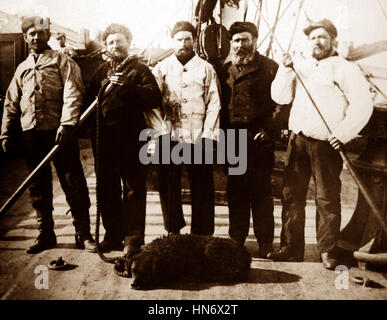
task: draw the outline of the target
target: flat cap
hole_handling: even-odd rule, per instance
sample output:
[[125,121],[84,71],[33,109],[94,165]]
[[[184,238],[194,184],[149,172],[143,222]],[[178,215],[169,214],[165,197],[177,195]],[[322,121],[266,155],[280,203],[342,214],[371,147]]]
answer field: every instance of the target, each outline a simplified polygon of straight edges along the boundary
[[172,38],[174,37],[176,33],[183,31],[186,31],[191,32],[193,37],[195,38],[196,34],[196,30],[195,28],[190,22],[186,21],[180,21],[176,23],[171,31],[171,34]]
[[233,37],[233,35],[238,33],[247,32],[251,33],[253,37],[258,38],[258,31],[256,25],[250,22],[235,22],[230,26],[229,33],[230,33],[230,37]]
[[58,32],[55,37],[55,39],[59,39],[63,37],[67,37],[64,35],[66,34],[62,32]]
[[43,19],[42,17],[38,16],[29,16],[31,17],[27,17],[23,18],[21,28],[23,33],[26,33],[29,29],[33,27],[41,29],[45,29],[49,30],[50,28],[50,23],[49,19]]
[[327,19],[323,19],[323,20],[315,22],[311,22],[304,30],[305,35],[309,36],[309,35],[314,29],[321,28],[325,29],[329,34],[335,38],[337,37],[337,30],[333,23],[329,20]]

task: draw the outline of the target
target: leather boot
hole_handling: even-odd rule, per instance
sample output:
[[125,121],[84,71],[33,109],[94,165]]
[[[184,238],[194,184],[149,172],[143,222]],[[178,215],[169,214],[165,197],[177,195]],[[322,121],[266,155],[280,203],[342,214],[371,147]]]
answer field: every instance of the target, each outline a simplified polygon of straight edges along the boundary
[[272,243],[262,243],[260,244],[259,245],[259,249],[258,254],[260,258],[268,259],[267,258],[268,254],[273,252],[273,247]]
[[83,233],[81,232],[77,232],[75,235],[75,239],[76,247],[80,249],[84,249],[90,252],[96,252],[96,243],[91,234],[90,233],[90,232]]
[[26,252],[30,254],[35,254],[43,251],[49,249],[56,247],[57,242],[56,241],[56,236],[53,230],[49,230],[51,231],[40,231],[40,233],[36,239],[34,243]]
[[338,262],[335,256],[331,253],[324,252],[326,253],[321,253],[321,260],[324,268],[331,270],[335,269],[338,264]]

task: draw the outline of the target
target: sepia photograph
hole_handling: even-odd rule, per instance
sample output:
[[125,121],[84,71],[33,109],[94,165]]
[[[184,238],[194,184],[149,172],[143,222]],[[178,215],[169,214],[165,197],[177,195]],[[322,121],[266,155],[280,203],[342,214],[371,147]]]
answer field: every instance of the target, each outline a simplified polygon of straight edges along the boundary
[[387,0],[12,0],[0,0],[0,301],[51,300],[127,301],[147,319],[247,318],[249,308],[262,301],[288,301],[387,300]]

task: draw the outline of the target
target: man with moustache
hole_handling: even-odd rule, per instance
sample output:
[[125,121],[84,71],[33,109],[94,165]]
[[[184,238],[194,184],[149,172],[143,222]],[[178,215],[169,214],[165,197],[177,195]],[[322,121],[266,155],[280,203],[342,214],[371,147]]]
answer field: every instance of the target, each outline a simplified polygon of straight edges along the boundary
[[293,60],[289,54],[284,54],[281,65],[272,86],[272,99],[280,104],[292,104],[289,121],[289,128],[292,132],[289,145],[283,181],[283,199],[281,245],[281,251],[269,254],[269,258],[278,261],[302,261],[304,254],[305,205],[310,177],[313,176],[316,187],[316,206],[317,242],[323,266],[328,269],[334,269],[338,263],[335,251],[340,230],[341,217],[340,194],[341,188],[340,175],[343,165],[342,160],[338,151],[339,147],[353,139],[367,123],[373,111],[373,104],[368,84],[357,66],[338,55],[336,49],[337,30],[331,21],[325,19],[311,24],[303,30],[311,48],[311,58],[294,59],[294,67],[302,79],[325,120],[332,131],[331,135],[292,69]]
[[259,245],[259,256],[266,258],[267,254],[273,250],[272,246],[274,231],[273,202],[271,182],[271,177],[274,161],[274,141],[275,131],[272,117],[275,109],[275,105],[270,96],[270,88],[278,67],[277,63],[270,59],[259,54],[256,49],[258,34],[256,26],[249,22],[235,22],[230,27],[229,31],[231,38],[231,61],[227,62],[221,69],[219,75],[221,83],[222,98],[221,129],[233,129],[237,132],[235,141],[228,141],[227,146],[231,143],[237,144],[239,140],[239,129],[247,129],[247,171],[241,175],[232,175],[228,174],[227,189],[229,212],[229,236],[243,246],[249,233],[250,215],[250,209],[252,212],[254,233]]
[[[144,242],[146,203],[146,167],[139,161],[139,152],[143,143],[139,141],[140,132],[147,128],[143,112],[145,111],[161,107],[161,95],[154,77],[148,67],[138,61],[138,57],[128,55],[132,39],[132,34],[126,26],[118,24],[112,24],[107,27],[102,36],[106,45],[108,61],[99,68],[93,76],[87,95],[87,102],[92,102],[100,90],[109,80],[117,85],[114,91],[100,101],[100,105],[102,117],[99,129],[101,133],[99,137],[99,162],[99,176],[102,190],[101,213],[103,224],[106,232],[103,240],[100,245],[102,251],[120,250],[124,239],[124,249],[125,253],[130,247],[140,247]],[[93,150],[96,151],[96,133],[95,127],[92,134]],[[120,74],[115,73],[118,67],[126,58],[127,60]]]
[[[180,148],[185,152],[189,151],[189,159],[184,159],[188,174],[190,185],[192,209],[191,234],[213,235],[214,230],[214,194],[213,169],[212,163],[206,164],[202,148],[208,145],[212,145],[212,141],[217,139],[219,123],[220,97],[219,97],[217,76],[212,66],[204,60],[195,55],[193,48],[193,44],[196,34],[195,29],[189,22],[181,21],[176,23],[172,30],[171,35],[175,45],[174,54],[157,64],[153,71],[163,96],[163,102],[162,109],[164,117],[170,127],[171,148]],[[164,220],[164,227],[170,233],[179,233],[181,228],[185,227],[185,222],[182,209],[181,194],[181,163],[172,163],[176,160],[172,157],[170,164],[161,163],[159,173],[159,189]],[[161,153],[169,152],[169,148],[160,139]],[[201,155],[200,163],[194,163],[196,155]]]
[[[53,160],[60,183],[71,211],[76,232],[76,246],[93,252],[96,245],[90,233],[90,224],[89,211],[90,203],[87,186],[79,156],[79,148],[73,132],[81,112],[84,87],[79,68],[71,58],[50,48],[48,42],[51,35],[49,21],[38,17],[28,17],[22,20],[22,31],[30,52],[26,60],[19,65],[6,93],[1,131],[2,147],[6,153],[12,146],[12,142],[20,126],[23,132],[26,165],[29,171],[33,170],[56,144],[60,144],[60,149],[55,155]],[[33,207],[36,211],[39,234],[34,244],[26,251],[30,253],[37,253],[56,246],[56,238],[52,213],[53,209],[52,173],[50,165],[46,165],[31,182],[29,189]]]

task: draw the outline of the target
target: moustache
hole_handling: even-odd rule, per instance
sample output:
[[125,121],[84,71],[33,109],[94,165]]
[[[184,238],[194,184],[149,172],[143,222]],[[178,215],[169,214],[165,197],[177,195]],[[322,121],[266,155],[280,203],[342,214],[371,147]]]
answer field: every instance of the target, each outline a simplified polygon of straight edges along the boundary
[[234,49],[234,53],[237,55],[243,56],[241,55],[246,55],[248,54],[248,50],[241,48],[237,49]]
[[319,50],[323,49],[323,46],[319,44],[315,44],[317,45],[314,45],[313,49],[319,49]]

